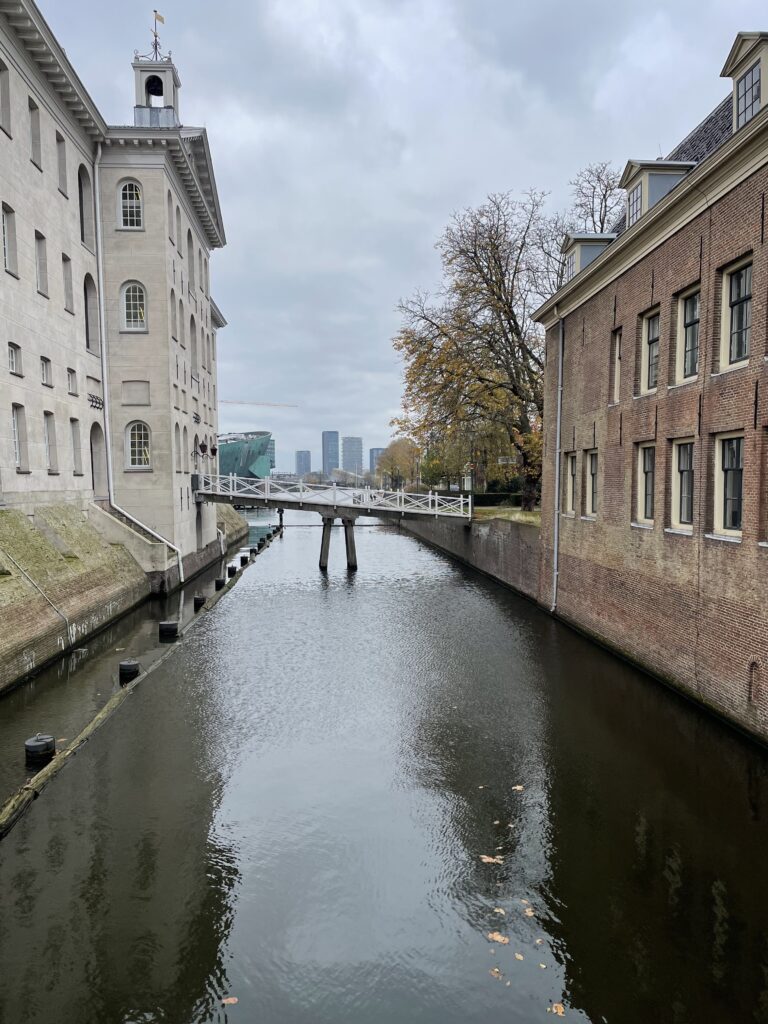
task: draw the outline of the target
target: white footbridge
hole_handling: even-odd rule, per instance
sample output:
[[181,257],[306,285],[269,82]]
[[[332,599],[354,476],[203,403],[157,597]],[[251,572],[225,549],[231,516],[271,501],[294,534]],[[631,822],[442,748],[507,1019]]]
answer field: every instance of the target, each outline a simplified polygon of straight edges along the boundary
[[320,562],[321,569],[327,569],[331,528],[338,517],[344,526],[348,569],[357,569],[354,533],[354,522],[360,515],[391,519],[429,516],[470,522],[472,517],[472,496],[460,494],[447,496],[435,493],[409,493],[402,490],[390,491],[368,487],[352,487],[335,484],[309,484],[302,481],[288,480],[273,477],[258,479],[226,475],[194,474],[192,484],[196,501],[226,502],[235,505],[283,509],[300,509],[319,513],[323,521]]

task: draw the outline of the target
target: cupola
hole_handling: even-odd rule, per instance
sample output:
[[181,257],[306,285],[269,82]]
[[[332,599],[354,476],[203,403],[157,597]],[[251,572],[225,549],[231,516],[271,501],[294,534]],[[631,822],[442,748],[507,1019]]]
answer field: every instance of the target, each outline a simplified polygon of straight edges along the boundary
[[768,72],[768,32],[742,32],[737,35],[721,73],[721,77],[733,79],[733,132],[737,131],[751,120],[761,110],[761,83]]
[[597,258],[600,254],[617,236],[610,233],[603,234],[593,233],[568,233],[561,246],[564,262],[563,283],[566,283]]
[[178,95],[181,84],[176,67],[172,61],[170,51],[165,56],[161,49],[156,25],[161,18],[155,11],[155,25],[151,53],[142,56],[135,50],[132,66],[134,71],[135,89],[134,125],[138,127],[171,128],[180,126]]
[[696,166],[695,162],[656,159],[651,161],[635,160],[628,161],[619,183],[619,187],[627,190],[626,224],[627,228],[631,227],[639,218],[663,198],[690,170]]

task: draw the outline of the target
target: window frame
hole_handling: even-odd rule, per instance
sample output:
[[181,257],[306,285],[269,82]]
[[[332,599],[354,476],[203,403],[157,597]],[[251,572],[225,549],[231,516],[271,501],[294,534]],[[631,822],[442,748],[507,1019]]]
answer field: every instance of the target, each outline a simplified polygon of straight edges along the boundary
[[[752,120],[761,109],[761,62],[759,58],[755,63],[742,74],[736,81],[734,87],[736,124],[736,131]],[[747,103],[748,88],[753,94]],[[753,92],[757,87],[757,97]],[[752,79],[747,83],[748,78]]]
[[20,346],[13,342],[8,342],[8,369],[10,374],[19,377],[23,377],[22,351]]
[[[695,510],[696,481],[695,462],[696,454],[695,437],[675,438],[672,443],[672,461],[670,521],[672,528],[681,532],[692,533]],[[683,473],[690,474],[690,519],[683,519],[683,503],[685,492]],[[681,468],[681,456],[684,449],[690,451],[690,467]]]
[[40,232],[36,229],[34,233],[35,248],[36,287],[38,294],[45,298],[49,298],[48,289],[49,284],[48,277],[47,250],[47,238]]
[[50,358],[43,356],[40,357],[41,378],[41,382],[44,386],[52,388],[53,384],[52,364]]
[[611,397],[609,405],[620,405],[621,385],[622,343],[623,332],[621,326],[612,331],[611,338],[611,356],[610,383]]
[[42,151],[41,128],[40,110],[39,106],[31,96],[28,96],[28,102],[30,154],[30,160],[37,169],[42,172]]
[[0,59],[0,127],[10,139],[12,138],[11,123],[10,80],[10,75],[8,67],[4,61]]
[[576,486],[577,456],[577,452],[570,452],[565,455],[566,464],[565,481],[566,485],[565,504],[565,514],[569,516],[575,516],[576,508]]
[[[660,307],[642,315],[641,336],[641,348],[639,394],[644,395],[656,394],[658,388],[658,376],[660,361],[660,342],[661,332]],[[655,346],[655,383],[650,385],[650,375],[652,363],[650,347],[653,342]],[[655,341],[651,342],[650,333],[650,326],[653,320],[657,321],[658,329]]]
[[2,223],[2,241],[3,263],[5,271],[18,279],[18,261],[15,216],[15,210],[6,203],[2,203],[0,216]]
[[56,129],[55,133],[57,160],[58,190],[65,198],[68,198],[67,173],[67,164],[66,141],[64,135]]
[[[744,492],[744,447],[745,436],[743,431],[733,431],[716,435],[715,440],[715,474],[713,527],[716,535],[741,539],[743,532]],[[726,518],[725,509],[727,500],[728,482],[723,464],[725,453],[725,444],[735,440],[740,440],[741,466],[734,470],[739,473],[740,487],[739,506],[740,520],[738,528],[729,527],[725,525]]]
[[[148,332],[148,319],[147,314],[148,296],[146,286],[138,280],[130,280],[123,283],[120,290],[120,333],[140,334]],[[128,296],[129,290],[135,288],[141,289],[143,300],[143,314],[141,321],[134,325],[128,321]]]
[[563,282],[568,283],[575,275],[575,266],[576,254],[574,250],[565,257],[564,265]]
[[[701,288],[699,283],[679,294],[677,301],[677,340],[675,356],[675,382],[681,384],[696,379],[699,373],[701,349]],[[689,351],[689,331],[695,326],[696,343],[695,348],[696,355],[695,370],[687,372],[688,367],[687,358]],[[693,298],[697,298],[696,317],[691,320],[688,316],[688,304]],[[692,345],[690,351],[694,350]]]
[[599,466],[598,448],[593,448],[584,451],[584,473],[585,477],[584,500],[584,518],[595,519],[598,513],[599,499],[599,488],[598,484]]
[[73,467],[73,475],[78,476],[83,476],[82,443],[80,429],[80,420],[74,417],[70,417],[70,438],[72,447]]
[[62,275],[64,295],[64,310],[74,315],[74,301],[73,278],[72,262],[70,257],[65,253],[61,253],[62,267]]
[[[152,472],[152,433],[149,424],[143,420],[136,419],[128,422],[125,428],[124,437],[124,472]],[[139,450],[137,446],[141,443],[140,439],[135,440],[133,436],[133,428],[145,428],[146,434],[146,461],[133,461],[135,451]]]
[[[116,231],[145,231],[144,208],[144,193],[140,182],[136,178],[121,179],[118,184],[116,192]],[[124,193],[129,188],[135,189],[138,194],[138,199],[134,198],[126,200]],[[126,222],[126,217],[128,221],[132,219],[139,221],[136,223]]]
[[641,178],[634,187],[627,192],[627,228],[631,227],[639,220],[642,215],[643,195],[643,183]]
[[21,473],[29,473],[28,454],[28,444],[27,440],[25,407],[19,403],[12,403],[11,409],[12,425],[12,441],[14,453],[14,461],[16,472]]
[[50,410],[44,410],[43,417],[43,431],[44,449],[46,468],[49,475],[58,475],[58,459],[56,429],[55,418],[54,413]]
[[69,395],[77,396],[79,393],[77,379],[77,373],[75,369],[67,366],[67,390]]
[[[721,305],[720,344],[719,372],[726,372],[748,365],[751,356],[752,304],[754,296],[753,263],[753,255],[751,254],[724,270],[722,274]],[[733,311],[735,307],[732,301],[732,282],[735,276],[750,268],[749,294],[741,297],[737,301],[738,306],[748,302],[748,325],[738,330],[747,332],[746,353],[743,357],[736,359],[731,358],[733,350]]]
[[[655,494],[656,482],[656,441],[642,442],[637,445],[637,468],[635,522],[647,526],[654,526],[656,518],[656,498]],[[650,491],[649,488],[649,475],[650,477]]]

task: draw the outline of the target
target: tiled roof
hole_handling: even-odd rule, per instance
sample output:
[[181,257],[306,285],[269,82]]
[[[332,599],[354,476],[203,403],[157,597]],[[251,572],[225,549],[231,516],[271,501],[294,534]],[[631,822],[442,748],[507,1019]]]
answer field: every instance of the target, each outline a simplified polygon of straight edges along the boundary
[[[684,139],[671,151],[665,159],[700,163],[723,145],[733,134],[732,94],[730,94]],[[613,225],[610,231],[620,236],[626,229],[626,212]]]

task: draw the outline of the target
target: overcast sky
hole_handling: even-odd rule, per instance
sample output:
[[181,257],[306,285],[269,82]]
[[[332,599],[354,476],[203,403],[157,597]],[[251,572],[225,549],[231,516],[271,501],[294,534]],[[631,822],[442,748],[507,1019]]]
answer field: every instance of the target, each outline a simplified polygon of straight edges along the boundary
[[[491,191],[546,188],[554,205],[568,204],[568,181],[581,166],[598,159],[654,158],[667,152],[725,96],[730,84],[718,76],[737,30],[768,29],[768,14],[757,0],[648,0],[637,6],[605,0],[286,0],[156,0],[166,21],[160,41],[172,50],[182,81],[181,114],[184,124],[207,126],[228,242],[211,260],[212,293],[230,323],[219,335],[219,394],[221,398],[296,403],[295,410],[222,406],[219,429],[271,429],[277,440],[278,468],[293,470],[295,448],[309,448],[318,467],[322,429],[363,436],[364,447],[384,446],[390,437],[389,421],[399,408],[401,369],[390,342],[398,326],[397,301],[419,287],[435,287],[439,270],[433,243],[454,210],[478,203]],[[132,123],[132,61],[134,47],[147,52],[151,25],[150,3],[37,0],[101,112],[110,123]]]

